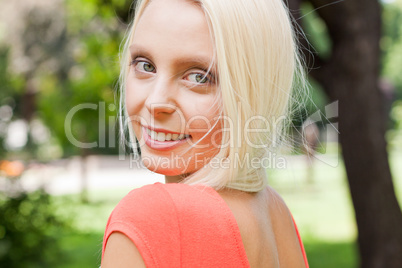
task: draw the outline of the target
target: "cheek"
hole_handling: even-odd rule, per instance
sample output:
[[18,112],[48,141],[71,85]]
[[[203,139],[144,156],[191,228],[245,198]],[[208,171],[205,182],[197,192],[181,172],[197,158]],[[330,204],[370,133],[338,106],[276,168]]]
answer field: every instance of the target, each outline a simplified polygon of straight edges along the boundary
[[149,93],[151,89],[150,86],[145,83],[143,83],[137,79],[130,77],[134,74],[129,73],[126,83],[125,96],[124,95],[125,101],[125,107],[127,112],[130,116],[135,115],[141,115],[143,111],[146,107],[145,105],[146,101],[149,96]]
[[127,112],[128,117],[126,123],[132,126],[132,130],[133,130],[135,135],[139,140],[142,136],[141,129],[137,122],[142,122],[143,120],[141,117],[146,97],[144,94],[144,91],[141,92],[139,85],[130,79],[128,77],[127,81],[125,94],[124,99],[125,97],[125,108]]
[[132,115],[139,114],[142,105],[140,104],[144,102],[145,98],[138,89],[138,85],[133,81],[129,78],[127,78],[127,82],[125,92],[125,104],[127,111],[130,116]]
[[221,139],[221,124],[218,120],[220,113],[219,108],[215,101],[215,98],[211,98],[203,102],[202,99],[197,102],[193,104],[192,116],[189,116],[187,122],[189,132],[197,143],[198,140],[200,144],[211,144],[212,146],[220,143]]

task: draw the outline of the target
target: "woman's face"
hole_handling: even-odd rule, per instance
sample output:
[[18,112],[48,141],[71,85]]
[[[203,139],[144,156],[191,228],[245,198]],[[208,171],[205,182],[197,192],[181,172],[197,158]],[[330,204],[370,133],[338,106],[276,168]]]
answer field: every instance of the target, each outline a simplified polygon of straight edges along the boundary
[[218,95],[216,82],[217,76],[215,69],[213,44],[203,11],[196,5],[184,0],[153,0],[146,8],[137,25],[130,48],[131,60],[126,87],[126,108],[131,121],[133,130],[141,146],[142,161],[147,168],[155,172],[170,176],[193,173],[204,166],[212,156],[217,154],[221,138],[221,126],[217,123],[220,105],[216,100]]

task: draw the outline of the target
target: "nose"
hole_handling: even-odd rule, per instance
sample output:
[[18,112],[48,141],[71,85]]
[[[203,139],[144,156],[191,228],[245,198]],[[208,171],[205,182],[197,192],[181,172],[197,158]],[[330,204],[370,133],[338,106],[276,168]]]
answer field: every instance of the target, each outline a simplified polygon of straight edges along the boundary
[[171,114],[175,112],[177,108],[174,96],[177,94],[174,81],[169,81],[169,79],[161,77],[154,80],[154,84],[145,102],[146,107],[152,116],[156,118],[162,116]]

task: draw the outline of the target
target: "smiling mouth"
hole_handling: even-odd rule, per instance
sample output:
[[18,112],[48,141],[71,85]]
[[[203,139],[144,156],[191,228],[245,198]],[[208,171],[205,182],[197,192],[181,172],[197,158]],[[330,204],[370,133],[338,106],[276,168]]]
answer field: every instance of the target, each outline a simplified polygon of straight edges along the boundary
[[173,141],[177,141],[184,140],[192,136],[189,136],[191,135],[172,133],[158,132],[145,128],[145,130],[152,140],[158,141],[160,142]]

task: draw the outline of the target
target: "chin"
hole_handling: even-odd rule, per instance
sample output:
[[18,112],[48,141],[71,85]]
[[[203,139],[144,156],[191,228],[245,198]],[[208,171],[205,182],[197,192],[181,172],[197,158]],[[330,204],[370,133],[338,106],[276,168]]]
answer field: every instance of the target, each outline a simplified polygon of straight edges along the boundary
[[194,168],[183,166],[184,167],[171,166],[160,164],[162,165],[155,165],[155,163],[144,163],[144,166],[149,170],[156,173],[167,176],[173,176],[186,175],[191,174],[195,172]]
[[186,169],[183,167],[184,168],[171,167],[167,167],[162,165],[160,166],[155,166],[154,163],[147,165],[147,163],[144,163],[144,166],[149,170],[156,173],[167,176],[176,176],[188,173]]

